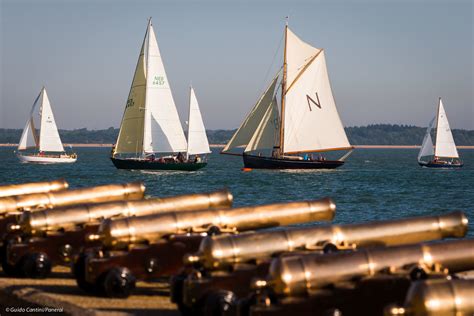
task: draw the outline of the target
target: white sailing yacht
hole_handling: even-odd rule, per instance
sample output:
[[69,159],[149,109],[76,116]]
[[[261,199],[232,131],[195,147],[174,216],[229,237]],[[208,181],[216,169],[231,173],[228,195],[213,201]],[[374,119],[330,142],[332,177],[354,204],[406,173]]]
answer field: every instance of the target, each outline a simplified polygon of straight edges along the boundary
[[[199,145],[187,143],[174,101],[152,24],[150,18],[147,28],[123,116],[117,141],[112,153],[111,159],[115,166],[120,169],[186,170],[191,171],[203,168],[207,164],[199,159],[188,159],[190,155],[196,155],[210,152],[208,148],[203,148],[204,152],[200,152]],[[197,135],[192,131],[189,135],[193,141],[204,143],[203,137],[207,139],[196,99],[193,91],[191,91],[190,104],[190,129],[196,129]],[[199,118],[194,117],[199,111]],[[200,120],[201,124],[195,123]]]
[[[338,113],[331,88],[326,65],[324,50],[310,45],[301,40],[285,25],[285,43],[282,72],[281,87],[281,108],[279,112],[276,95],[277,85],[280,73],[277,74],[242,124],[222,151],[223,154],[232,154],[243,155],[244,165],[247,168],[286,169],[307,169],[336,168],[342,165],[353,149],[348,140]],[[326,160],[320,153],[315,159],[311,153],[335,151],[338,150],[348,150],[350,151],[338,160]],[[244,148],[243,153],[236,153],[236,148]]]
[[[31,109],[29,118],[24,128],[18,147],[17,155],[21,162],[30,163],[41,163],[45,164],[56,163],[74,163],[77,159],[76,153],[68,154],[66,153],[60,138],[48,96],[44,86],[35,100]],[[40,105],[39,110],[40,119],[39,138],[36,132],[34,120],[35,110],[38,104]],[[36,149],[32,152],[28,149]]]
[[[441,98],[439,98],[439,101],[437,114],[431,121],[426,131],[418,157],[418,164],[425,167],[440,168],[453,168],[462,167],[463,163],[460,159],[452,134],[445,110]],[[432,144],[431,131],[435,125],[436,121],[436,138],[435,145]],[[422,159],[428,157],[428,160]]]

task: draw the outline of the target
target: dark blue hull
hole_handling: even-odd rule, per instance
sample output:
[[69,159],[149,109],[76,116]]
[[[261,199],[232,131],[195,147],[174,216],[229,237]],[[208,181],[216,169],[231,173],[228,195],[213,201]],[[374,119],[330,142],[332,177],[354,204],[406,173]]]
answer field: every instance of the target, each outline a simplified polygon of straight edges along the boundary
[[442,161],[436,161],[438,162],[433,161],[425,162],[420,162],[421,161],[418,162],[420,166],[431,168],[460,168],[464,165],[463,164],[462,162],[456,163],[450,163]]
[[147,170],[167,170],[190,171],[195,171],[205,167],[208,164],[205,162],[161,162],[157,160],[130,159],[122,159],[110,157],[115,167],[119,169],[124,169]]
[[343,165],[345,161],[331,160],[300,160],[281,158],[266,157],[260,156],[248,155],[244,154],[243,157],[244,165],[246,168],[263,169],[334,169]]

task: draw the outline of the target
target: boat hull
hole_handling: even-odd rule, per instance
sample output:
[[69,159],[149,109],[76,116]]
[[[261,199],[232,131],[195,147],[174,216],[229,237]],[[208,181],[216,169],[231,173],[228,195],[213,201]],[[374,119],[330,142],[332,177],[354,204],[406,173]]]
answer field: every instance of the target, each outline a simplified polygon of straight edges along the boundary
[[205,162],[194,163],[192,162],[160,162],[156,160],[130,159],[123,159],[115,158],[111,157],[112,162],[116,168],[120,169],[151,170],[167,170],[190,171],[195,171],[205,167],[208,164]]
[[68,155],[49,156],[31,155],[27,155],[17,154],[17,156],[21,162],[26,163],[48,164],[65,163],[73,163],[77,161],[77,157],[67,156]]
[[443,169],[450,168],[460,168],[464,165],[463,164],[462,162],[458,163],[452,163],[450,164],[446,162],[438,161],[439,162],[429,161],[430,162],[419,161],[418,164],[423,167],[434,168],[445,168]]
[[334,169],[343,165],[345,161],[333,160],[298,160],[279,158],[267,157],[250,155],[244,154],[243,156],[244,164],[245,168],[264,169]]

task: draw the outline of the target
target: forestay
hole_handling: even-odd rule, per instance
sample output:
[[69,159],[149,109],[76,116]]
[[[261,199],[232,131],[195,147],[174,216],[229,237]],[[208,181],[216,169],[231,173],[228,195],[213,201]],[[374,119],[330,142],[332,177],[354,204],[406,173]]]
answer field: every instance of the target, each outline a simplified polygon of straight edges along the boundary
[[284,114],[284,153],[290,153],[309,152],[352,148],[347,138],[335,104],[328,76],[324,50],[313,47],[299,39],[292,31],[287,28],[287,40],[286,51],[287,73]]
[[187,151],[187,155],[193,155],[211,153],[205,128],[200,110],[197,99],[194,92],[194,90],[191,86],[190,91],[190,103],[189,108],[188,131],[188,141],[187,139],[188,146]]
[[145,109],[145,119],[143,147],[144,152],[164,152],[169,153],[186,151],[187,144],[174,101],[169,83],[162,60],[152,24],[150,19],[145,45],[146,86]]
[[[279,71],[274,78],[271,83],[262,95],[244,121],[224,148],[222,152],[225,153],[235,148],[249,145],[250,142],[256,133],[259,127],[264,119],[265,115],[268,111],[274,104],[273,102],[275,90],[280,72]],[[250,149],[248,146],[245,151],[249,151]],[[254,145],[249,146],[254,148]]]
[[438,114],[437,127],[436,140],[435,153],[434,153],[436,157],[440,157],[459,158],[458,152],[455,144],[444,107],[441,98],[439,100]]
[[40,126],[39,149],[40,151],[57,152],[64,152],[64,150],[58,131],[57,127],[48,97],[44,87],[42,91],[41,102],[40,115],[41,119]]
[[433,118],[430,122],[426,131],[420,151],[418,155],[418,161],[421,161],[421,158],[426,156],[430,156],[434,155],[434,147],[432,141],[431,134],[431,130],[434,126],[435,118]]

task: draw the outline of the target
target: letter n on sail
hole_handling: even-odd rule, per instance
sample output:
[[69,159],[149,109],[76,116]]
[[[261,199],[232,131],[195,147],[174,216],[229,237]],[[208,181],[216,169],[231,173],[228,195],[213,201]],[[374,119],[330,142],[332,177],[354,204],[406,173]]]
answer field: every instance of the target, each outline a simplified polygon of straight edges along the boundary
[[319,97],[317,92],[315,93],[316,99],[317,100],[315,100],[308,95],[306,95],[308,104],[309,110],[312,111],[311,103],[312,103],[317,106],[317,107],[321,109],[321,107]]

